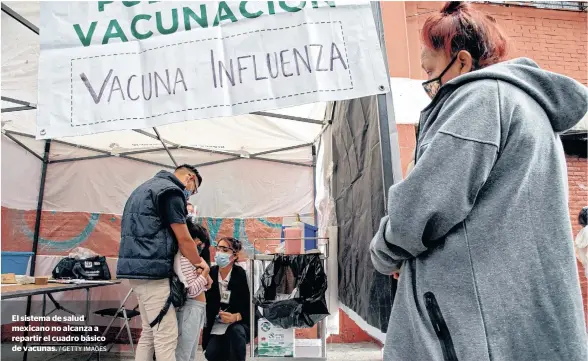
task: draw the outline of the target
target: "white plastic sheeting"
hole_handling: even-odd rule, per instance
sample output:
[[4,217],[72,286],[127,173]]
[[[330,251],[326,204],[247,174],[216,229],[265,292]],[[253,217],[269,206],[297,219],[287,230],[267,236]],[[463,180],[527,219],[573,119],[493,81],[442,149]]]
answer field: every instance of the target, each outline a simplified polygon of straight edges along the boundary
[[0,153],[1,153],[1,200],[2,206],[15,209],[30,210],[37,208],[38,193],[41,177],[41,162],[17,144],[6,138],[2,137]]

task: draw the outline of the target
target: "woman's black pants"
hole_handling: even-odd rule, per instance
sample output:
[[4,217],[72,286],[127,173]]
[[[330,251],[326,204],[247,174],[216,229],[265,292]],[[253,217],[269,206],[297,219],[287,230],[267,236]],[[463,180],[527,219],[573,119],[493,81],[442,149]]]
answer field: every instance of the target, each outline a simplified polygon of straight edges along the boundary
[[246,346],[249,340],[249,328],[242,323],[230,325],[224,335],[211,335],[205,352],[205,356],[208,361],[245,361],[246,357]]

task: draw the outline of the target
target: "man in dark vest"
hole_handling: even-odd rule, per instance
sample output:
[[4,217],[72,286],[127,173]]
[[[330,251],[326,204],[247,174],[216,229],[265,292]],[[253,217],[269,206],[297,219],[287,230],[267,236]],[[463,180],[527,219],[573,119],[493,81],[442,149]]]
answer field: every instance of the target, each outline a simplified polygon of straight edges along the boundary
[[187,205],[189,197],[196,193],[202,181],[202,177],[194,167],[189,165],[181,165],[172,173],[163,170],[133,191],[126,203],[122,217],[121,232],[121,240],[117,270],[117,279],[128,279],[138,299],[142,322],[142,333],[137,346],[135,361],[152,361],[154,352],[158,361],[175,361],[175,354],[178,336],[178,330],[175,309],[171,306],[159,324],[151,328],[149,323],[156,318],[166,302],[170,293],[169,279],[173,274],[174,257],[178,250],[195,265],[206,268],[207,264],[200,257],[186,225]]

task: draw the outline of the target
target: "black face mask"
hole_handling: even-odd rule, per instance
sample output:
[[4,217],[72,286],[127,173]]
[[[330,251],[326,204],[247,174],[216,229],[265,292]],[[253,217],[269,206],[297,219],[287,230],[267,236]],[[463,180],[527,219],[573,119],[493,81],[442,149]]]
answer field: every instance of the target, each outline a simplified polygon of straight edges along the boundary
[[440,75],[432,79],[422,83],[422,85],[425,91],[432,100],[438,92],[442,85],[442,81],[441,79],[449,69],[453,65],[457,58],[457,55],[452,58],[452,59],[446,67],[441,73]]

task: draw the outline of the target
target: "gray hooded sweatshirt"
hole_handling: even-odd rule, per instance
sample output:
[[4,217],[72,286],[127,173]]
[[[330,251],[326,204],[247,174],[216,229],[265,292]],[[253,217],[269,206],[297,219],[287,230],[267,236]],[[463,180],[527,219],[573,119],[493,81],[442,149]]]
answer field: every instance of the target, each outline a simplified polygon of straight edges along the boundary
[[444,85],[421,115],[416,166],[406,179],[389,189],[388,211],[370,245],[371,259],[377,271],[386,274],[402,269],[389,323],[384,352],[384,361],[584,361],[588,359],[586,329],[568,209],[566,161],[558,133],[573,127],[587,112],[587,88],[570,78],[543,70],[529,59],[517,59],[478,70],[456,78]]

